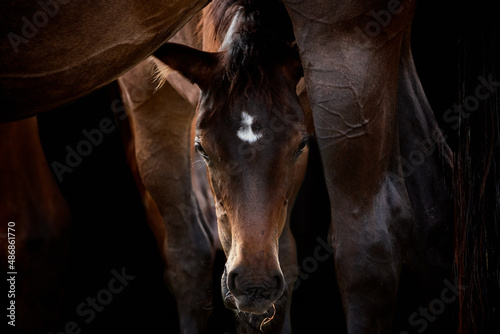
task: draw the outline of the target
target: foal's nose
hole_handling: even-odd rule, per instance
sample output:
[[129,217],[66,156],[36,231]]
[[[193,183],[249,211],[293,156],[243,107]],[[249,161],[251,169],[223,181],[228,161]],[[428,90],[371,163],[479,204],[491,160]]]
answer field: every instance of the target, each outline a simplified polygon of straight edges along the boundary
[[273,304],[283,293],[285,284],[283,275],[281,270],[277,269],[263,275],[252,274],[251,271],[240,266],[232,269],[228,274],[227,279],[227,285],[230,291],[236,300],[236,305],[240,311],[258,314],[262,314],[269,310]]

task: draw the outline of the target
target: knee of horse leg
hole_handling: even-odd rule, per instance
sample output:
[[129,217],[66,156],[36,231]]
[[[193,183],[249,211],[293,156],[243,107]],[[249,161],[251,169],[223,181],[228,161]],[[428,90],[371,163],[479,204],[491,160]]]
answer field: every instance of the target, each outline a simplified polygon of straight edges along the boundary
[[183,263],[183,258],[177,258],[176,264],[166,265],[164,272],[164,276],[165,282],[173,296],[175,300],[178,312],[180,331],[181,334],[188,334],[201,333],[205,332],[208,323],[208,319],[211,313],[212,303],[210,292],[212,285],[213,274],[211,265],[203,265],[199,262],[192,260]]
[[192,294],[198,295],[202,298],[207,295],[212,283],[213,271],[214,251],[210,244],[207,240],[199,241],[201,242],[182,245],[174,247],[169,247],[168,243],[165,243],[163,248],[164,266],[164,280],[172,292],[176,296],[180,296]]
[[345,247],[336,246],[334,259],[340,290],[343,296],[344,303],[352,303],[353,300],[357,300],[368,307],[375,307],[375,311],[386,312],[387,308],[393,308],[397,297],[399,277],[402,261],[399,256],[392,253],[390,245],[385,244],[385,242],[371,240],[363,244],[358,244],[352,243]]
[[349,333],[391,333],[392,325],[396,305],[399,277],[399,273],[395,266],[390,261],[386,262],[381,262],[366,256],[361,252],[353,254],[341,254],[335,257],[335,264],[338,284],[345,313],[347,326]]

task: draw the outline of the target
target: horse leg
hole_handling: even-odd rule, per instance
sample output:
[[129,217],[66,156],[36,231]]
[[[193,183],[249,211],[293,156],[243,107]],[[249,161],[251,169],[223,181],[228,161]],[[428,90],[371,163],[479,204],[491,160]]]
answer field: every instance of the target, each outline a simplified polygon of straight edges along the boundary
[[[187,212],[187,216],[180,218],[175,216],[174,220],[164,217],[164,223],[170,225],[167,229],[167,237],[164,245],[163,252],[165,263],[165,280],[175,298],[179,315],[179,321],[181,333],[186,334],[192,334],[203,333],[206,329],[211,307],[209,292],[211,287],[212,279],[213,254],[209,238],[199,219],[200,210],[195,208],[192,213]],[[182,231],[177,230],[181,226]],[[177,233],[171,233],[176,229]]]
[[351,6],[339,1],[328,2],[317,0],[305,4],[301,2],[285,1],[294,25],[313,113],[314,124],[324,167],[325,178],[330,198],[332,222],[330,233],[330,241],[333,247],[336,271],[349,333],[391,333],[401,267],[413,222],[409,197],[404,183],[398,182],[402,175],[399,153],[397,114],[397,98],[398,64],[403,33],[411,22],[415,3],[409,2],[389,13],[390,18],[377,34],[367,35],[362,29],[370,22],[368,13],[372,11],[378,13],[387,2],[369,1],[357,6]]
[[152,60],[149,59],[135,67],[119,79],[125,104],[133,129],[136,159],[140,180],[156,204],[161,215],[164,240],[161,244],[165,267],[165,280],[175,299],[178,310],[181,333],[201,333],[205,331],[210,311],[210,297],[209,293],[213,278],[212,268],[214,257],[214,237],[206,226],[206,222],[195,193],[192,171],[191,149],[192,143],[191,125],[196,109],[167,82],[160,89],[148,85],[152,80]]
[[379,192],[368,206],[350,201],[341,201],[338,196],[334,196],[336,208],[332,210],[333,221],[330,235],[330,239],[334,252],[334,257],[338,282],[344,308],[349,333],[390,333],[392,328],[392,320],[394,313],[400,274],[404,251],[404,244],[408,239],[409,231],[411,226],[410,211],[404,188],[398,187],[388,176]]

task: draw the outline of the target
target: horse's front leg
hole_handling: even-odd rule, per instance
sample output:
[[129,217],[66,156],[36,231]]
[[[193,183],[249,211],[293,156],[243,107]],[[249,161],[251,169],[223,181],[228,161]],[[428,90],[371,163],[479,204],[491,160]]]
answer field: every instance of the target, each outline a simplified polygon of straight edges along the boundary
[[[407,1],[397,8],[384,9],[385,1],[368,1],[355,7],[339,1],[328,2],[317,0],[306,3],[300,2],[285,2],[292,18],[303,65],[307,89],[311,101],[315,129],[321,154],[330,198],[332,222],[330,234],[330,240],[334,250],[335,266],[349,333],[391,333],[397,294],[400,272],[412,225],[410,201],[402,177],[399,155],[397,116],[397,90],[399,57],[403,32],[411,22],[414,3]],[[387,9],[390,21],[380,27],[377,34],[365,34],[364,27],[371,22],[369,13]]]
[[[212,242],[200,222],[200,210],[194,206],[192,212],[185,211],[183,219],[176,218],[176,221],[184,221],[186,224],[178,224],[164,216],[164,223],[169,225],[166,239],[163,249],[163,254],[165,262],[165,280],[176,300],[179,317],[180,332],[184,334],[197,334],[205,332],[211,309],[211,298],[209,293],[212,283],[213,252]],[[182,210],[187,210],[185,206]]]
[[403,189],[398,187],[388,176],[378,193],[366,202],[345,200],[340,199],[341,196],[332,196],[338,206],[332,209],[333,218],[330,239],[334,252],[335,266],[349,333],[391,333],[403,256],[411,225],[409,214],[408,202]]
[[[133,130],[134,150],[140,187],[146,189],[155,204],[147,208],[149,214],[155,216],[160,222],[155,224],[159,233],[163,232],[164,236],[160,237],[165,267],[164,276],[167,284],[175,298],[178,310],[181,333],[187,334],[205,333],[210,311],[210,288],[212,284],[214,252],[214,236],[206,226],[207,222],[200,207],[196,193],[201,189],[193,181],[191,151],[193,139],[191,128],[195,109],[168,81],[160,88],[145,86],[145,83],[153,82],[151,68],[154,60],[148,59],[137,66],[119,79],[124,101]],[[138,91],[143,94],[134,95]]]
[[[396,89],[389,82],[398,80],[389,77],[379,96],[363,97],[361,88],[345,83],[350,89],[337,91],[333,100],[317,102],[318,111],[315,115],[317,137],[323,160],[326,180],[330,198],[332,223],[329,237],[333,248],[337,277],[349,333],[391,333],[401,267],[412,224],[410,201],[401,175],[396,118],[394,102]],[[393,92],[388,96],[387,91]]]

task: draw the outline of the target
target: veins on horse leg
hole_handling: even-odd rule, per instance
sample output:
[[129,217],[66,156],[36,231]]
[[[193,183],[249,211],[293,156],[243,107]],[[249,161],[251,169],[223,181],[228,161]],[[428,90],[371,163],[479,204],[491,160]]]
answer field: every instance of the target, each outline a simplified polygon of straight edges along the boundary
[[341,131],[336,129],[331,129],[334,131],[338,132],[338,134],[326,135],[322,135],[318,137],[321,139],[332,139],[336,140],[339,139],[352,139],[363,136],[368,134],[363,130],[359,132],[352,134],[350,133],[354,131],[354,129],[344,132]]
[[[359,129],[363,129],[364,132],[365,125],[369,123],[370,121],[371,120],[364,118],[361,114],[361,121],[357,123],[349,123],[345,118],[342,112],[337,111],[329,109],[326,107],[322,105],[325,103],[315,103],[315,105],[329,114],[333,115],[340,118],[342,122],[348,129],[348,130],[344,132],[346,133]],[[322,122],[325,124],[329,124],[329,122]],[[316,128],[321,129],[320,125]],[[329,127],[327,128],[323,128],[326,129],[332,129]],[[336,130],[336,131],[341,132],[340,130]]]

